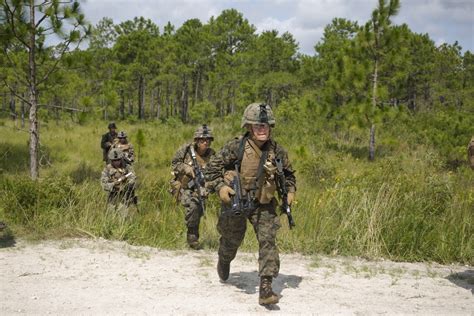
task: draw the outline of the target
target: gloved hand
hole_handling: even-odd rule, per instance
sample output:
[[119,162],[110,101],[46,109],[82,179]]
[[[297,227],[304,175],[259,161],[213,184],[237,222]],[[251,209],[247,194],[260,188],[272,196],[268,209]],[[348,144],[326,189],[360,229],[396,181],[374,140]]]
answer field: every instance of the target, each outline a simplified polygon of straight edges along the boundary
[[194,178],[195,176],[193,168],[190,165],[186,164],[185,164],[183,168],[183,171],[185,175],[191,178]]
[[288,201],[288,205],[291,205],[295,200],[295,192],[288,192],[287,199]]
[[235,191],[230,187],[226,185],[224,185],[219,191],[219,197],[223,203],[228,204],[231,202],[231,195],[235,195]]
[[209,192],[206,188],[202,187],[200,187],[200,194],[203,198],[207,198],[209,194]]

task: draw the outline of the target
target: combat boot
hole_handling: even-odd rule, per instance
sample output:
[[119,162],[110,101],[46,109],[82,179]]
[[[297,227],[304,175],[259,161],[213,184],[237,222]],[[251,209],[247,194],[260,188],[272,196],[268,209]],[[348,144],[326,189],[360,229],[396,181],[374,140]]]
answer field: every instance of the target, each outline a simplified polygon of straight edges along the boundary
[[188,227],[187,236],[187,242],[190,248],[197,250],[201,248],[200,247],[198,240],[199,240],[199,235],[198,228],[196,227]]
[[221,281],[225,281],[228,279],[230,270],[230,263],[226,263],[222,260],[220,258],[218,259],[217,270],[218,274]]
[[259,303],[260,305],[264,305],[277,304],[279,301],[278,295],[272,291],[272,286],[271,288],[272,281],[272,277],[270,276],[262,276],[260,280],[259,299]]

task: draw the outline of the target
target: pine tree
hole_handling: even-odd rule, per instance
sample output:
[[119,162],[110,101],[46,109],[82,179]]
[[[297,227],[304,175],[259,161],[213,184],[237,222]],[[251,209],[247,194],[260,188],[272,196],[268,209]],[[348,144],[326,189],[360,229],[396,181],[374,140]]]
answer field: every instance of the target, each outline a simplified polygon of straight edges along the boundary
[[[3,29],[2,38],[0,42],[7,58],[10,69],[14,72],[16,79],[24,85],[28,91],[28,99],[19,94],[16,95],[30,106],[29,118],[29,126],[30,139],[29,143],[30,161],[30,174],[32,179],[37,179],[39,172],[39,145],[40,141],[38,117],[39,90],[46,82],[51,74],[56,70],[59,63],[72,44],[78,44],[89,33],[90,28],[80,10],[79,2],[75,0],[54,0],[48,1],[26,0],[0,0],[0,14]],[[56,46],[57,50],[53,52],[45,46],[45,40],[53,35],[60,38],[61,42]],[[2,77],[4,82],[12,92],[16,92],[6,77]],[[40,60],[53,60],[44,68]],[[64,25],[66,21],[69,25],[66,32]],[[20,55],[16,54],[16,58],[12,56],[19,52],[25,52]],[[45,56],[48,52],[51,56]]]

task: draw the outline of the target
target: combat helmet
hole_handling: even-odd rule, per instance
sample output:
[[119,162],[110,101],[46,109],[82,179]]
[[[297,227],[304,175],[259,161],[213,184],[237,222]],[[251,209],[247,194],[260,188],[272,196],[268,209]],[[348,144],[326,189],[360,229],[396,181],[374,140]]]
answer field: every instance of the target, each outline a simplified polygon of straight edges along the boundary
[[120,131],[117,136],[117,138],[127,138],[127,134],[123,131]]
[[112,148],[109,152],[108,155],[108,159],[112,161],[113,160],[119,160],[123,158],[123,153],[120,149],[116,148]]
[[268,123],[271,127],[275,127],[275,118],[272,110],[270,106],[264,103],[253,103],[248,105],[245,110],[242,119],[241,128],[244,128],[248,124],[255,124]]
[[115,122],[110,122],[108,125],[108,129],[112,129],[112,128],[116,129],[117,128]]
[[194,139],[208,139],[212,141],[214,140],[214,138],[212,134],[212,130],[205,124],[204,124],[198,128],[197,129],[194,134]]

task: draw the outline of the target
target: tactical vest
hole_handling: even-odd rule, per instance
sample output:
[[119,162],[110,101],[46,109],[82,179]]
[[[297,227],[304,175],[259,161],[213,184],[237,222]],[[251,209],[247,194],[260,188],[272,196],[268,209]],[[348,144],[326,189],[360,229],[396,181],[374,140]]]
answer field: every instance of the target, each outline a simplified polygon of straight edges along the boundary
[[[186,188],[191,180],[187,175],[180,173],[179,174],[173,173],[176,177],[170,181],[171,189],[168,191],[178,200],[179,200],[181,192],[180,192],[182,188]],[[200,156],[196,149],[196,159],[198,163],[200,168],[204,171],[206,168],[211,156],[212,150],[210,149],[205,153],[208,154],[204,156]],[[194,145],[192,144],[187,146],[183,161],[183,163],[188,165],[192,167],[193,165],[192,159],[189,147]]]
[[[201,169],[205,170],[205,169],[207,165],[210,160],[210,154],[204,156],[200,156],[197,150],[195,148],[196,158],[196,159]],[[193,146],[192,144],[188,146],[184,157],[184,163],[189,165],[192,166],[193,164],[189,146]],[[206,154],[211,152],[210,148],[207,153],[206,151]]]
[[276,191],[275,174],[276,168],[273,164],[275,156],[275,151],[271,143],[266,144],[268,148],[264,148],[263,152],[251,139],[244,138],[241,151],[243,152],[238,154],[243,158],[240,159],[240,172],[242,187],[245,191],[253,193],[256,200],[261,204],[269,204],[273,198]]
[[123,176],[128,173],[126,168],[115,168],[111,165],[110,164],[106,167],[108,167],[108,171],[109,179],[117,180]]

